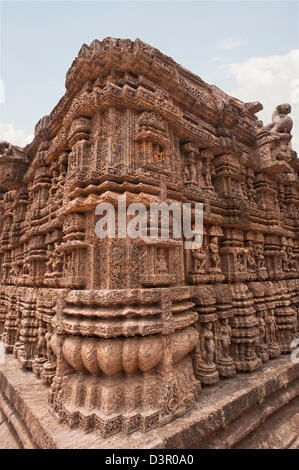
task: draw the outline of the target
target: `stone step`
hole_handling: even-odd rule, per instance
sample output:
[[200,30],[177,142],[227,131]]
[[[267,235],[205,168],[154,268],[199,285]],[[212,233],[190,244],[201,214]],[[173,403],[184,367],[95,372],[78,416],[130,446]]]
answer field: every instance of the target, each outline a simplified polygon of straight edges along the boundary
[[13,430],[7,421],[6,417],[0,412],[0,445],[1,449],[18,449],[22,448],[22,447],[18,441],[18,439],[15,435],[14,431]]
[[289,402],[289,404],[284,406],[266,419],[264,423],[258,427],[255,431],[251,433],[244,439],[238,442],[235,448],[244,449],[264,449],[268,448],[283,449],[299,449],[299,398],[298,396]]
[[[280,413],[281,410],[285,408],[289,409],[288,403],[296,402],[297,412],[299,408],[299,401],[298,397],[299,393],[299,378],[286,388],[274,393],[265,399],[262,403],[254,407],[247,412],[243,413],[241,417],[235,421],[226,428],[218,433],[216,437],[210,437],[208,442],[203,442],[199,448],[252,448],[250,444],[253,434],[256,438],[258,432],[261,438],[252,441],[255,443],[253,448],[257,448],[261,445],[266,448],[267,447],[266,438],[267,435],[266,430],[272,425],[267,423],[272,421],[272,416]],[[283,441],[283,447],[288,448],[295,439],[292,432],[292,442],[287,440],[287,435]],[[292,406],[291,413],[296,413]]]
[[49,389],[34,375],[21,369],[16,359],[11,355],[6,355],[5,363],[0,365],[0,409],[22,448],[81,448],[126,449],[160,449],[233,448],[298,448],[299,364],[292,363],[289,356],[283,356],[265,363],[260,370],[250,373],[239,374],[233,378],[221,381],[216,385],[203,388],[195,408],[187,414],[160,428],[150,430],[146,433],[136,432],[130,435],[118,434],[105,439],[97,432],[84,433],[82,429],[71,429],[66,425],[58,423],[47,403]]

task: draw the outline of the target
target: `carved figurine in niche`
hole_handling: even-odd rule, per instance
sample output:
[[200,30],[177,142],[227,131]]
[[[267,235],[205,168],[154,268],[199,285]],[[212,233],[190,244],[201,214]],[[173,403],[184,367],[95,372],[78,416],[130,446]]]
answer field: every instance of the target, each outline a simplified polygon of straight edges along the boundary
[[32,366],[33,371],[38,375],[40,375],[41,370],[44,364],[47,360],[47,345],[45,337],[46,328],[44,326],[44,322],[41,322],[39,327],[37,331],[38,339],[35,352],[35,357],[34,362]]
[[157,273],[160,274],[166,274],[168,273],[168,269],[167,254],[165,248],[159,248],[157,254]]
[[244,259],[244,255],[242,253],[238,253],[236,257],[236,272],[244,272],[245,270]]
[[218,242],[218,238],[216,236],[212,236],[210,240],[209,246],[210,256],[210,265],[209,270],[212,271],[217,272],[221,272],[221,262],[219,252]]
[[72,262],[72,257],[71,253],[66,253],[65,258],[65,270],[67,274],[71,274]]
[[214,337],[212,329],[213,325],[211,321],[205,325],[204,326],[201,333],[201,346],[202,358],[203,362],[207,364],[208,365],[213,365],[213,363],[215,355],[215,349],[216,351]]
[[36,353],[37,357],[41,358],[45,358],[47,355],[47,344],[45,336],[45,330],[41,325],[38,329],[37,333],[38,335],[38,340],[36,348]]
[[266,334],[266,324],[264,319],[263,316],[262,312],[258,312],[258,319],[259,337],[259,343],[262,344],[264,343],[264,339]]
[[258,310],[257,315],[258,325],[259,335],[259,339],[257,345],[257,353],[258,357],[263,360],[261,361],[266,361],[269,359],[269,355],[267,346],[264,341],[266,337],[266,323],[263,317],[263,312]]
[[153,144],[153,161],[156,163],[161,163],[163,160],[164,155],[164,151],[162,147],[161,146],[157,144]]
[[55,168],[52,170],[53,174],[52,181],[52,185],[49,192],[50,196],[50,197],[54,197],[57,191],[57,187],[59,176],[59,172],[57,168]]
[[53,270],[54,255],[53,251],[53,247],[52,245],[48,245],[47,248],[48,261],[46,261],[46,271],[45,276],[52,274]]
[[207,187],[211,187],[212,185],[212,172],[210,159],[206,158],[208,159],[205,159],[205,163],[203,169],[203,173],[205,185]]
[[266,269],[264,252],[264,248],[262,243],[261,242],[257,242],[256,244],[255,242],[255,254],[257,269],[257,271]]
[[230,348],[232,331],[227,318],[221,320],[219,334],[219,336],[221,347],[222,360],[223,359],[231,360],[230,353]]
[[287,249],[286,245],[283,245],[281,251],[281,256],[282,266],[283,270],[287,272],[290,271],[290,264]]
[[248,174],[247,179],[247,188],[245,188],[245,190],[247,193],[248,204],[251,206],[256,207],[256,192],[254,188],[254,177],[250,174]]
[[45,335],[46,345],[46,361],[43,365],[43,369],[42,369],[40,374],[42,381],[48,384],[51,384],[53,379],[55,375],[56,367],[56,357],[52,349],[51,344],[52,332],[48,329]]
[[52,336],[52,332],[51,332],[48,330],[45,335],[46,345],[46,350],[47,362],[54,364],[56,361],[56,357],[53,351],[50,343],[51,341]]
[[30,262],[27,260],[24,264],[24,274],[25,276],[29,276],[29,277],[33,275],[33,268]]
[[197,173],[196,160],[194,152],[190,152],[190,154],[188,158],[186,159],[185,174],[185,182],[188,183],[192,182],[193,183],[197,183]]
[[246,250],[246,255],[247,267],[248,271],[254,272],[256,267],[255,261],[254,250],[254,245],[253,240],[248,240],[247,243]]
[[55,243],[54,248],[54,253],[53,270],[55,274],[60,274],[62,273],[63,263],[63,253],[59,250],[59,246],[58,243]]
[[267,319],[267,323],[269,339],[270,344],[275,344],[277,343],[277,339],[276,335],[278,329],[273,311],[272,309],[269,314]]
[[204,247],[203,243],[200,248],[194,248],[191,250],[193,266],[192,272],[196,274],[199,273],[203,273],[205,272],[205,268],[207,256]]
[[240,186],[240,182],[237,180],[233,178],[231,180],[231,190],[232,196],[240,196],[241,194]]
[[202,161],[200,174],[201,172],[203,179],[203,186],[208,188],[212,188],[213,187],[212,182],[212,178],[215,174],[215,172],[214,168],[212,164],[212,160],[214,156],[213,152],[207,149],[203,150],[200,154],[200,158],[201,156],[200,162]]

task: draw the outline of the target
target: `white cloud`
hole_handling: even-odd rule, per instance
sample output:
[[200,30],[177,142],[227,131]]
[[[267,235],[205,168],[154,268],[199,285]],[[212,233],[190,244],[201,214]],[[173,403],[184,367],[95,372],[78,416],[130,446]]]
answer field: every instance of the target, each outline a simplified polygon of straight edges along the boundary
[[17,145],[23,147],[25,146],[33,140],[33,134],[26,134],[24,130],[18,129],[18,130],[14,128],[12,124],[2,123],[0,123],[0,140],[7,141],[15,145]]
[[284,55],[276,55],[265,57],[258,57],[252,58],[245,62],[233,63],[228,65],[220,66],[221,69],[226,71],[227,75],[235,80],[235,85],[228,93],[246,102],[255,101],[259,101],[264,105],[264,110],[259,113],[260,118],[267,124],[271,121],[272,112],[278,104],[286,103],[290,103],[292,107],[292,111],[291,116],[294,122],[292,144],[294,149],[299,153],[299,49],[295,49]]
[[244,43],[245,42],[241,39],[239,38],[235,38],[229,37],[231,38],[227,38],[220,42],[218,46],[222,49],[232,49],[236,47],[242,46]]

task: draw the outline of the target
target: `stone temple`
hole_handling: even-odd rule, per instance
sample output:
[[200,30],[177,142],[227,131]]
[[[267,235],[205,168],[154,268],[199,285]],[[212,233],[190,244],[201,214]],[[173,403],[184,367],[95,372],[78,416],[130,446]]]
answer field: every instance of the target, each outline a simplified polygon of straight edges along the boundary
[[[259,102],[243,102],[212,86],[141,40],[106,39],[82,46],[66,75],[66,92],[54,109],[37,123],[33,142],[22,149],[4,141],[0,143],[0,270],[0,334],[6,354],[0,365],[0,438],[5,433],[12,446],[40,448],[71,447],[125,448],[282,447],[299,447],[299,362],[293,350],[298,339],[299,297],[299,161],[291,143],[292,122],[289,104],[278,104],[273,113],[272,123],[264,125],[255,114],[263,108]],[[99,219],[95,209],[102,202],[116,207],[121,194],[128,203],[203,203],[203,246],[193,249],[184,249],[184,238],[141,237],[137,238],[99,238],[94,230]]]

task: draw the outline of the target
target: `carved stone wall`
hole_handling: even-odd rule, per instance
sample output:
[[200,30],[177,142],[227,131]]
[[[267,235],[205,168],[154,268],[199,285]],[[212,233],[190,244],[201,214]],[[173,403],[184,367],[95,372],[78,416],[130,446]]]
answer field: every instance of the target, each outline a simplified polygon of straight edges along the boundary
[[[291,351],[291,343],[298,333],[299,303],[299,264],[298,213],[299,197],[298,158],[291,146],[290,105],[279,105],[274,112],[272,123],[265,127],[255,114],[263,108],[260,103],[244,103],[209,85],[144,42],[108,38],[83,46],[66,75],[66,93],[51,113],[37,123],[33,142],[22,150],[2,141],[0,145],[0,227],[1,245],[0,334],[7,351],[14,354],[22,366],[38,376],[49,389],[49,404],[60,421],[89,430],[98,429],[104,437],[119,432],[145,431],[168,422],[192,409],[200,397],[201,388],[238,373],[255,371],[266,361]],[[103,201],[117,207],[118,195],[125,195],[127,203],[140,202],[148,206],[153,202],[202,202],[204,210],[204,244],[200,249],[184,250],[184,239],[128,238],[99,239],[94,231],[98,219],[94,208]]]

